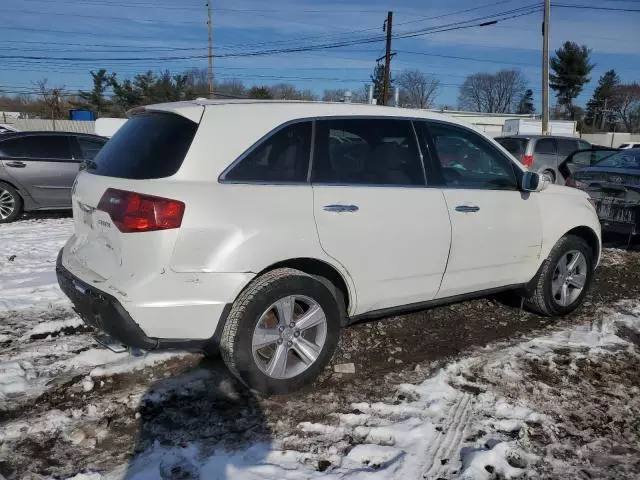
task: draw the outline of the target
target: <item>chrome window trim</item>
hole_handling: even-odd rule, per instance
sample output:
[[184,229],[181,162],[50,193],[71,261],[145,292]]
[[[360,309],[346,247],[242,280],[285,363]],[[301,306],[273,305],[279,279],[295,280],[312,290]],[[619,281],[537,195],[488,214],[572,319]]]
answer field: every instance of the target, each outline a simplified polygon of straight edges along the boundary
[[[413,122],[420,121],[431,121],[427,118],[408,116],[364,115],[332,115],[330,116],[317,116],[305,117],[289,120],[275,127],[261,137],[248,148],[229,165],[223,171],[218,177],[218,183],[225,184],[268,185],[307,186],[311,185],[326,186],[361,186],[390,188],[440,188],[440,186],[427,184],[426,171],[424,164],[424,159]],[[328,121],[335,120],[401,120],[410,122],[416,144],[421,160],[424,177],[424,185],[389,185],[367,184],[343,184],[311,182],[313,159],[315,155],[315,145],[317,122],[324,120]],[[271,181],[229,180],[225,176],[263,143],[271,137],[289,126],[307,122],[311,122],[311,142],[308,174],[306,181]],[[447,125],[460,126],[453,122],[441,121],[439,122]]]

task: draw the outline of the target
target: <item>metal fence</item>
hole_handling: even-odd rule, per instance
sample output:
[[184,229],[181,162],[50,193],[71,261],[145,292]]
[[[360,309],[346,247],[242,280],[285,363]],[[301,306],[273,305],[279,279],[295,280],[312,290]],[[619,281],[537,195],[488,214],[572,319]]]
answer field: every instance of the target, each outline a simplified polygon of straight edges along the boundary
[[633,134],[621,132],[611,132],[609,133],[584,134],[580,137],[593,144],[609,147],[617,147],[624,143],[640,143],[640,134]]
[[55,120],[37,119],[17,119],[9,124],[21,131],[54,131],[95,134],[95,121],[89,121]]

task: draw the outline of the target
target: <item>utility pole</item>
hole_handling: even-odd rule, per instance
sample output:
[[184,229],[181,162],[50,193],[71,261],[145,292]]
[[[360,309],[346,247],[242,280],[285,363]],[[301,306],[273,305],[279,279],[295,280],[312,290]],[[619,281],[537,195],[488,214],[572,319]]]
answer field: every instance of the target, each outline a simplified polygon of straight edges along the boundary
[[393,13],[392,11],[389,11],[385,24],[386,34],[386,42],[385,65],[383,86],[382,99],[382,105],[386,105],[387,99],[389,93],[390,83],[390,72],[391,50],[392,29]]
[[209,96],[212,100],[214,97],[214,87],[213,64],[213,57],[212,34],[212,21],[211,0],[208,0],[207,5],[208,23],[208,72],[209,92]]
[[543,57],[542,80],[542,92],[543,96],[542,101],[542,135],[549,135],[549,49],[550,23],[550,0],[544,0],[543,40]]

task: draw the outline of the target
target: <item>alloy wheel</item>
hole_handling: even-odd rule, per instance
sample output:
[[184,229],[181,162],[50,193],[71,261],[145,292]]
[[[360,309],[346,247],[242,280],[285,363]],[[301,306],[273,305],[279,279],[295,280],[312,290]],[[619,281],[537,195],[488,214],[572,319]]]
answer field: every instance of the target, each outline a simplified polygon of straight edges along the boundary
[[559,260],[556,266],[553,274],[551,288],[554,301],[559,305],[563,307],[567,307],[574,303],[579,297],[585,287],[587,279],[587,261],[583,253],[577,250],[571,250],[563,255]]
[[318,303],[309,297],[300,295],[291,295],[280,299],[271,305],[261,316],[254,330],[252,340],[252,351],[254,360],[260,370],[271,378],[280,379],[287,379],[297,376],[309,368],[318,358],[324,346],[327,336],[327,321],[325,313]]
[[4,189],[0,189],[0,219],[4,220],[14,213],[16,206],[16,201],[14,197],[8,190]]

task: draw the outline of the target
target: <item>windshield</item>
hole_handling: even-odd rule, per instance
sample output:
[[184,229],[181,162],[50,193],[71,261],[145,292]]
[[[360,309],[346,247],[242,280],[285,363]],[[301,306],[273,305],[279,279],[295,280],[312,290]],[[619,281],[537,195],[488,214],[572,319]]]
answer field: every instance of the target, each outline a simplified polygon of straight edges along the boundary
[[521,157],[524,154],[527,141],[527,139],[523,138],[514,138],[505,137],[501,138],[496,138],[496,141],[506,149],[510,153],[517,158]]
[[627,169],[640,169],[640,149],[635,149],[622,152],[619,152],[604,159],[594,165],[598,167],[603,167]]

